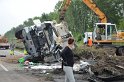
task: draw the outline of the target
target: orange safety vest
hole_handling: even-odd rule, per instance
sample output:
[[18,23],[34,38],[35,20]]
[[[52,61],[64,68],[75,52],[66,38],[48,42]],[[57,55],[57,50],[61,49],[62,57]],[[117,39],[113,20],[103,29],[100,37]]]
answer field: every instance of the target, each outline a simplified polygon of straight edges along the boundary
[[90,46],[91,47],[93,43],[92,44],[92,39],[88,39],[88,46]]

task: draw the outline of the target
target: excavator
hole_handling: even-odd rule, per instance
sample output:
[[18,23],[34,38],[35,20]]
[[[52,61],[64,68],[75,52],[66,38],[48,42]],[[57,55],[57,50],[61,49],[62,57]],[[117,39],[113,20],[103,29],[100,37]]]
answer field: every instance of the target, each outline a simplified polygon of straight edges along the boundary
[[[95,25],[92,35],[93,43],[96,44],[105,45],[116,43],[124,43],[124,35],[122,33],[118,32],[116,25],[116,24],[109,23],[107,22],[107,18],[105,14],[100,10],[92,0],[82,0],[82,2],[90,8],[98,17],[100,21],[100,23],[95,23],[94,27]],[[72,0],[65,0],[65,4],[63,0],[63,3],[65,5],[61,8],[60,15],[60,20],[63,20],[61,21],[65,20],[65,14],[68,8],[71,3]],[[116,49],[116,54],[119,55],[124,55],[124,46],[121,46],[115,45],[111,47],[117,48]]]

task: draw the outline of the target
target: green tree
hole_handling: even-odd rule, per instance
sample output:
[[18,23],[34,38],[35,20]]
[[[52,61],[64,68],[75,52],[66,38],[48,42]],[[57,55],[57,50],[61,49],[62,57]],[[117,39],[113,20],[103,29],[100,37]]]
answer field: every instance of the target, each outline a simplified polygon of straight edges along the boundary
[[34,25],[33,20],[34,19],[30,18],[28,20],[23,22],[23,24],[26,28],[27,27]]
[[[82,0],[72,0],[72,1],[65,14],[65,21],[67,22],[69,29],[70,30],[71,30],[74,35],[74,36],[78,38],[78,36],[82,35],[85,31],[93,31],[94,27],[93,29],[95,23],[99,22],[98,16],[83,3]],[[118,29],[124,29],[124,4],[123,0],[93,0],[93,1],[100,10],[106,15],[108,22],[114,23],[118,25]],[[38,19],[40,19],[41,22],[51,20],[57,20],[55,21],[59,22],[60,9],[63,8],[62,1],[60,1],[55,5],[54,12],[51,12],[47,14],[45,13],[43,13],[40,17],[36,16],[33,18],[29,18],[28,20],[24,21],[24,23],[16,27],[15,27],[9,31],[4,35],[12,37],[14,36],[14,30],[18,30],[24,28],[25,26],[29,26],[29,27],[33,25],[33,20]],[[67,0],[64,0],[64,4],[65,2]]]
[[124,30],[124,19],[121,19],[118,26],[118,30]]

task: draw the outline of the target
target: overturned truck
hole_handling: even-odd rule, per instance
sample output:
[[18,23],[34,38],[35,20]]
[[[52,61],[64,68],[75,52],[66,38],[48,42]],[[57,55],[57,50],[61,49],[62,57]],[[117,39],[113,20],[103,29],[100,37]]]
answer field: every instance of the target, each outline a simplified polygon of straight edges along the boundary
[[[57,25],[50,21],[45,21],[47,22],[44,22],[39,25],[35,25],[30,27],[26,27],[20,30],[18,30],[15,32],[15,36],[17,39],[21,39],[21,40],[24,44],[26,51],[27,49],[28,55],[23,59],[36,62],[40,61],[44,61],[44,57],[47,55],[53,55],[53,57],[57,60],[59,60],[60,56],[60,52],[63,47],[64,47],[63,44],[60,44],[66,42],[69,37],[72,36],[69,32],[64,32],[64,34],[62,37],[60,34],[59,35],[57,30],[56,27],[59,28],[58,26],[62,27],[60,29],[64,28],[63,27],[63,25]],[[58,38],[61,39],[60,43],[56,41],[59,41]]]

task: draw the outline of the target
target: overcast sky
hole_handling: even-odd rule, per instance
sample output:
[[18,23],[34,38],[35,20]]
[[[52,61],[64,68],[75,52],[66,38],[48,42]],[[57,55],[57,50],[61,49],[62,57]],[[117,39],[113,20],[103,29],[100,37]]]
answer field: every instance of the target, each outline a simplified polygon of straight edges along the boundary
[[13,27],[15,27],[19,25],[19,24],[23,24],[23,22],[29,18],[32,18],[36,16],[41,16],[41,15],[43,12],[48,13],[52,11],[53,11],[53,10],[55,6],[55,4],[60,0],[0,0],[0,34],[2,34],[2,35]]

